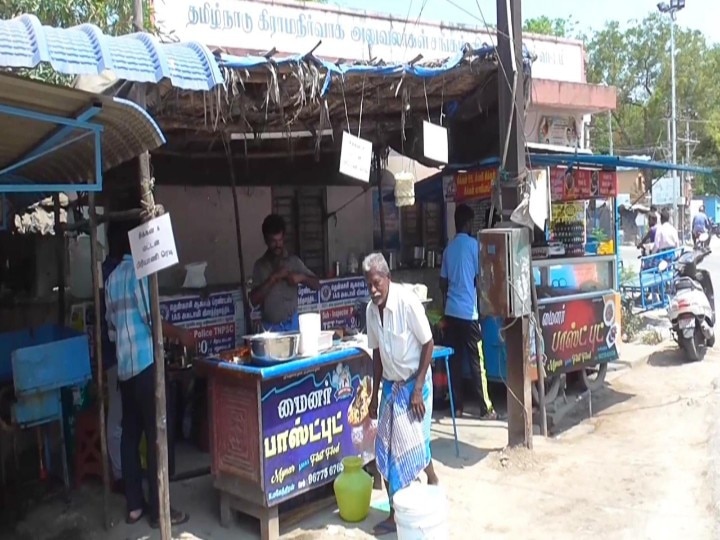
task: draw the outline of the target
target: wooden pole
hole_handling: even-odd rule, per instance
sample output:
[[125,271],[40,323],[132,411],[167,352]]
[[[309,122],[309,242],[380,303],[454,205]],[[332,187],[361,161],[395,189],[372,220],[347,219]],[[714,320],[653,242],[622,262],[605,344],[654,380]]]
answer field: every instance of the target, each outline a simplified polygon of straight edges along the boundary
[[110,529],[109,509],[110,483],[108,452],[106,433],[105,398],[104,368],[103,363],[102,347],[101,294],[104,294],[104,286],[101,267],[102,263],[97,248],[98,243],[97,230],[97,218],[95,200],[95,193],[90,192],[88,197],[89,211],[91,254],[91,270],[94,295],[94,352],[97,365],[97,380],[98,412],[99,416],[103,483],[103,522],[106,531]]
[[[171,529],[169,495],[167,419],[165,384],[165,370],[163,338],[159,298],[159,290],[157,274],[151,274],[148,278],[153,339],[154,343],[156,435],[157,469],[157,485],[158,491],[160,536],[162,540],[171,540]],[[147,151],[139,156],[139,179],[142,207],[148,210],[147,221],[154,217],[155,204],[152,189],[152,181],[150,167],[150,155]],[[142,31],[144,27],[143,0],[134,0],[134,25],[138,31]],[[146,109],[146,89],[144,85],[139,85],[136,102],[142,109]],[[148,451],[151,447],[148,440]]]
[[378,189],[379,215],[380,225],[380,251],[384,253],[386,242],[385,219],[384,210],[383,191],[382,178],[383,174],[380,156],[376,150],[373,154],[374,167],[376,178],[376,182]]
[[53,195],[54,224],[56,256],[57,279],[58,293],[58,313],[57,318],[59,326],[65,326],[66,302],[66,293],[65,240],[65,235],[63,226],[61,222],[61,214],[60,195],[57,193]]
[[236,238],[238,257],[240,268],[241,288],[243,296],[243,307],[245,323],[245,331],[250,333],[250,323],[251,313],[249,301],[249,292],[247,289],[247,281],[245,272],[241,230],[239,208],[239,204],[237,194],[237,184],[233,159],[231,143],[227,134],[223,134],[223,141],[225,148],[229,171],[233,201],[234,214]]
[[[524,118],[524,75],[523,68],[521,0],[497,0],[497,46],[500,63],[498,78],[500,142],[502,166],[508,178],[501,178],[501,189],[503,221],[509,221],[509,216],[521,201],[520,188],[521,174],[526,172],[523,122]],[[512,323],[506,331],[507,355],[508,422],[508,445],[521,446],[532,448],[532,404],[529,371],[530,342],[528,317],[524,317]]]

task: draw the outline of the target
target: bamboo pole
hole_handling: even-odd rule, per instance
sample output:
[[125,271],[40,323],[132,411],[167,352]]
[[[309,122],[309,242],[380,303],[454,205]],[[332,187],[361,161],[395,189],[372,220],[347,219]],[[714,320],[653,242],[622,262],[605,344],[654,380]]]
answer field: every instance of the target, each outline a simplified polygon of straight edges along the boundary
[[99,416],[102,463],[103,489],[103,523],[106,531],[110,529],[109,508],[110,485],[108,451],[106,433],[105,398],[104,369],[103,363],[102,346],[101,294],[104,294],[104,284],[102,278],[101,262],[97,247],[98,243],[97,230],[97,218],[95,202],[95,193],[90,192],[88,197],[89,209],[90,236],[91,250],[91,268],[94,297],[94,351],[97,367],[98,414]]
[[53,204],[56,257],[57,276],[58,292],[58,326],[65,326],[66,300],[66,286],[65,245],[65,237],[64,230],[61,223],[61,211],[60,198],[58,192],[52,196]]
[[[159,298],[159,288],[157,274],[152,274],[148,277],[151,314],[155,371],[156,450],[157,454],[157,487],[158,491],[160,536],[162,540],[171,540],[171,529],[169,495],[167,419],[165,380],[164,352],[162,326]],[[152,191],[152,182],[150,166],[150,155],[147,151],[139,156],[139,179],[142,207],[147,210],[146,222],[155,217],[155,203]],[[144,19],[143,0],[134,0],[134,8],[133,21],[137,31],[142,31],[144,27]],[[145,85],[139,85],[136,102],[142,109],[146,109],[146,89]]]
[[234,213],[237,249],[240,268],[241,288],[243,296],[243,309],[245,321],[245,331],[249,333],[251,312],[249,302],[249,292],[247,289],[247,283],[245,271],[239,210],[239,206],[237,194],[237,185],[233,160],[231,143],[227,134],[223,134],[223,142],[228,162]]

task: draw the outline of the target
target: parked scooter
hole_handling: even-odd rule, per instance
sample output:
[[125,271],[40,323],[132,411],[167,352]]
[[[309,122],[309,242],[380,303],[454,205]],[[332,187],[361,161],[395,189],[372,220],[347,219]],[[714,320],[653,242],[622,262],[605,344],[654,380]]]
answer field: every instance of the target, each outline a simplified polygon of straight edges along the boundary
[[[673,337],[685,354],[686,358],[691,361],[698,361],[703,359],[708,348],[713,347],[715,342],[714,328],[715,320],[715,311],[714,292],[710,274],[706,269],[699,269],[698,265],[712,252],[709,248],[697,248],[692,251],[682,254],[676,262],[675,276],[673,280],[674,294],[668,309],[668,315],[672,325]],[[701,244],[707,241],[709,237],[708,233],[701,233]],[[663,260],[660,264],[661,271],[667,268],[668,263]]]
[[720,223],[711,222],[711,236],[714,235],[720,238]]

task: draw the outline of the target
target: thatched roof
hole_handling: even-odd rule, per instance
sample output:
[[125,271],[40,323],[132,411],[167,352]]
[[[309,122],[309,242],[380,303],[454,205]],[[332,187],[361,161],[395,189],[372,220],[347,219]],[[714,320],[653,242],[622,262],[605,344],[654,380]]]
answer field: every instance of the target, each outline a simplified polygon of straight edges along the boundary
[[149,99],[149,108],[167,135],[171,148],[182,133],[193,140],[204,140],[204,146],[221,132],[244,134],[235,138],[252,138],[246,134],[305,132],[316,134],[349,130],[380,145],[391,145],[401,132],[424,120],[439,122],[441,115],[446,126],[453,119],[467,119],[497,107],[497,56],[494,48],[466,49],[447,61],[425,62],[421,60],[403,65],[389,65],[379,61],[349,64],[326,62],[311,55],[274,60],[270,57],[236,57],[220,55],[220,61],[226,80],[225,86],[211,92],[196,93],[160,86]]

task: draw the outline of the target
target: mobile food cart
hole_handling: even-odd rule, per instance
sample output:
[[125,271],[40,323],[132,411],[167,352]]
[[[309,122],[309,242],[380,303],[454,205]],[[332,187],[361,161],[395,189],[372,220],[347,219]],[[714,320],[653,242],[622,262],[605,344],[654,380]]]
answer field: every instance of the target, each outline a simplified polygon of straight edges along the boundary
[[[578,383],[583,389],[593,389],[603,384],[608,363],[618,358],[617,341],[620,335],[620,298],[618,293],[617,229],[615,207],[617,191],[617,177],[615,171],[596,168],[551,166],[539,169],[532,156],[534,177],[548,194],[548,219],[544,230],[536,231],[532,252],[534,277],[537,289],[548,402],[554,401],[565,377]],[[467,204],[475,211],[474,231],[492,227],[491,204],[492,186],[499,174],[496,166],[487,166],[480,169],[453,172],[452,179],[444,179],[453,183],[452,202]],[[484,316],[481,320],[486,373],[489,380],[504,383],[507,378],[507,348],[501,331],[503,319]],[[537,370],[532,368],[533,379],[537,381]]]

